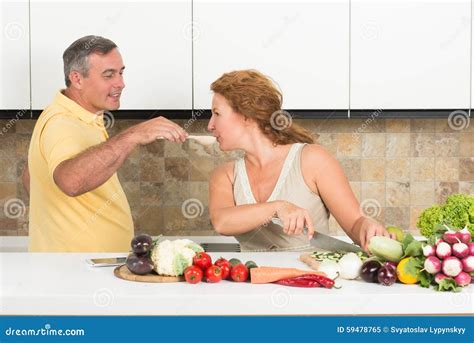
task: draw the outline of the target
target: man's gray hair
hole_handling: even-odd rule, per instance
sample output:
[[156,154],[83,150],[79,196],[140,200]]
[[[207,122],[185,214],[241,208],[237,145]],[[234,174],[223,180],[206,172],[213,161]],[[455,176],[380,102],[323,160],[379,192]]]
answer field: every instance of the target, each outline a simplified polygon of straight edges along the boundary
[[100,36],[88,35],[77,40],[70,45],[63,53],[64,71],[66,87],[70,87],[71,82],[69,78],[70,71],[76,71],[86,77],[88,76],[89,68],[88,60],[90,55],[94,53],[102,54],[106,54],[118,46],[115,43],[108,39]]

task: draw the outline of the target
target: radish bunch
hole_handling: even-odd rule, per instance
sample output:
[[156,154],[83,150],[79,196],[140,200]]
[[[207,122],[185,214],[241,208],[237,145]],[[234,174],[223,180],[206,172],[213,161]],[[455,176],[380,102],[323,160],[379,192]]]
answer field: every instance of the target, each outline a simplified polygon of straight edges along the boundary
[[471,283],[471,277],[470,273],[474,272],[474,244],[470,233],[467,228],[458,231],[448,230],[443,234],[442,238],[438,239],[435,245],[427,245],[423,247],[423,254],[426,258],[424,264],[424,270],[431,274],[435,275],[434,281],[439,284],[443,279],[452,278],[458,286],[465,286]]

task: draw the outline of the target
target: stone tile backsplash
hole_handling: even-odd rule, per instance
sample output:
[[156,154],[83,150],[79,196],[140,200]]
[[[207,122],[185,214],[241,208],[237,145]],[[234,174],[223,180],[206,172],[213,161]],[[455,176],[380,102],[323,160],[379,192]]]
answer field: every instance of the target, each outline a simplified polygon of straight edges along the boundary
[[[397,225],[416,232],[416,220],[420,212],[434,203],[443,202],[449,194],[460,192],[474,194],[474,124],[460,130],[451,129],[446,119],[378,119],[368,122],[362,119],[309,120],[294,120],[313,132],[318,141],[337,157],[346,173],[355,194],[362,203],[367,214],[375,217],[388,225]],[[192,141],[187,141],[181,146],[164,141],[159,141],[135,150],[118,173],[132,209],[136,232],[144,232],[155,235],[162,233],[172,235],[214,235],[208,214],[208,183],[211,172],[218,165],[242,156],[240,152],[222,153],[217,146],[203,147]],[[12,127],[0,136],[0,231],[0,235],[28,235],[28,198],[21,183],[21,176],[27,156],[29,142],[35,121],[31,120],[19,120],[13,126],[10,120],[0,120],[0,127]],[[116,120],[113,127],[109,129],[111,135],[139,122],[139,120]],[[187,127],[190,133],[206,133],[207,120],[197,120]],[[333,235],[344,233],[332,217],[330,222]],[[5,209],[6,203],[16,212],[7,216]],[[13,202],[17,199],[21,200],[16,207]],[[186,120],[177,120],[183,126]]]

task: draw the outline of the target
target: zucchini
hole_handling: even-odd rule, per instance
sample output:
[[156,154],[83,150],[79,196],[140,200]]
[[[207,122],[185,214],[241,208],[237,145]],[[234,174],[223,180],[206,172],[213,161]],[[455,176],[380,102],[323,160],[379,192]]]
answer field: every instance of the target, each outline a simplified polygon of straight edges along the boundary
[[368,248],[370,252],[374,255],[385,260],[393,262],[399,262],[403,255],[403,251],[402,244],[395,240],[382,236],[375,236],[371,238]]

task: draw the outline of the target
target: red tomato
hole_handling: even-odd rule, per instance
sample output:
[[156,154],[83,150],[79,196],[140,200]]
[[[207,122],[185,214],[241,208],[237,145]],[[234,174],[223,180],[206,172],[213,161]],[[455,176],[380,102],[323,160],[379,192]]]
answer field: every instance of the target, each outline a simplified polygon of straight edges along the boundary
[[231,269],[232,267],[229,261],[222,257],[215,261],[215,265],[220,267],[222,271],[222,279],[224,280],[229,278]]
[[222,272],[221,268],[215,265],[211,265],[210,267],[206,269],[205,273],[206,279],[207,282],[212,283],[216,283],[221,281],[222,279]]
[[237,282],[245,282],[248,278],[249,272],[247,267],[243,264],[238,264],[231,269],[231,279]]
[[206,253],[204,252],[200,252],[196,254],[193,259],[193,264],[198,267],[203,271],[204,271],[212,265],[212,260],[210,256]]
[[202,279],[203,275],[203,272],[199,267],[195,266],[191,266],[187,268],[186,268],[184,272],[184,274],[185,278],[188,283],[193,284],[199,283]]

